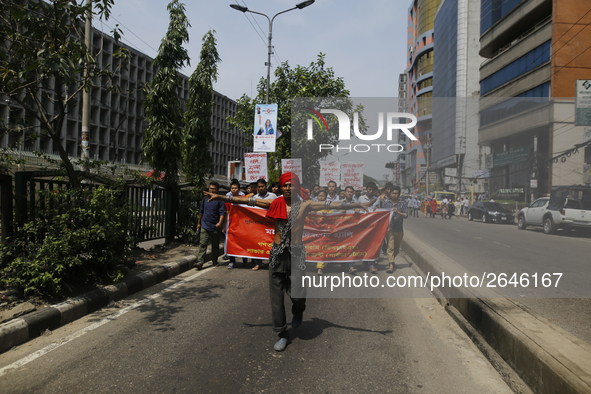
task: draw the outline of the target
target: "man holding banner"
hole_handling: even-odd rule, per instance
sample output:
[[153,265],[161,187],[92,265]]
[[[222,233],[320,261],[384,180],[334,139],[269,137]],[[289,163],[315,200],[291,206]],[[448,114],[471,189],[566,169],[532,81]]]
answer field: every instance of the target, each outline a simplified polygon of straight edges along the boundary
[[289,334],[287,328],[284,298],[286,292],[292,301],[292,328],[298,328],[302,322],[305,305],[306,290],[298,280],[305,268],[306,252],[302,239],[306,215],[312,211],[319,211],[325,209],[345,209],[360,208],[366,211],[371,203],[345,203],[304,201],[307,196],[300,186],[300,179],[294,173],[284,173],[279,180],[283,195],[273,200],[258,200],[253,197],[227,197],[207,192],[203,193],[210,197],[209,201],[216,200],[226,200],[235,204],[246,204],[268,209],[266,217],[274,220],[274,240],[270,252],[269,275],[269,286],[272,315],[273,330],[279,333],[279,339],[274,346],[275,351],[283,351],[288,344]]

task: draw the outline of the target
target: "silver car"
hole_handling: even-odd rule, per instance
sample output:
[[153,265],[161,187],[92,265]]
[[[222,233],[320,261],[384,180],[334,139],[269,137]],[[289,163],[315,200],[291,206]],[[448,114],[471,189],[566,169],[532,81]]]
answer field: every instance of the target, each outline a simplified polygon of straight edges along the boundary
[[518,228],[523,230],[528,226],[542,226],[545,234],[552,234],[556,232],[558,228],[566,229],[575,228],[591,228],[591,210],[587,210],[581,205],[581,201],[576,199],[566,199],[560,210],[549,210],[550,197],[543,197],[536,200],[529,206],[521,210],[518,214]]

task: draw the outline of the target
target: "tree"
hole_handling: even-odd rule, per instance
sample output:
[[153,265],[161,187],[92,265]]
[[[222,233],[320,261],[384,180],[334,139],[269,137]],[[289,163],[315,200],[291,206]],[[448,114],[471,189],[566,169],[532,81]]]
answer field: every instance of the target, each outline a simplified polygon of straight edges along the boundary
[[211,121],[213,102],[213,82],[217,81],[218,70],[217,65],[220,61],[216,46],[215,31],[209,30],[204,37],[199,64],[189,80],[189,98],[183,118],[184,122],[182,149],[182,167],[188,181],[194,183],[200,191],[204,184],[204,179],[206,175],[213,173],[213,161],[209,152],[209,144],[214,141],[211,130]]
[[[292,125],[297,125],[298,130],[304,130],[305,119],[300,116],[292,115],[292,105],[297,98],[327,98],[328,100],[312,100],[314,105],[322,104],[324,108],[338,108],[351,115],[354,110],[353,104],[348,98],[350,93],[345,87],[345,83],[342,77],[336,77],[332,68],[325,68],[325,55],[320,52],[316,61],[305,67],[299,65],[293,70],[286,61],[274,71],[276,79],[270,86],[269,95],[269,102],[278,104],[278,110],[277,129],[283,136],[276,141],[276,152],[269,155],[269,170],[271,179],[278,179],[281,171],[281,159],[294,157],[302,158],[303,174],[303,183],[312,184],[317,181],[319,173],[318,161],[328,155],[328,151],[318,152],[318,144],[333,144],[337,142],[338,136],[325,130],[315,132],[313,140],[308,141],[305,134],[301,132],[292,133]],[[231,125],[237,127],[245,133],[252,136],[255,105],[264,101],[266,90],[266,79],[261,78],[257,87],[258,93],[256,97],[252,99],[245,94],[238,101],[238,111],[236,115],[228,120]],[[336,120],[331,117],[327,117],[328,125],[336,125]],[[360,129],[365,131],[365,123],[360,116]]]
[[[93,80],[102,78],[111,79],[116,70],[109,71],[109,67],[99,68],[94,52],[86,48],[84,38],[84,24],[87,12],[108,20],[113,0],[93,0],[90,5],[80,5],[74,0],[54,0],[48,3],[43,1],[0,1],[0,75],[0,93],[10,101],[19,104],[25,111],[25,117],[10,124],[0,124],[1,133],[14,132],[24,134],[29,139],[51,138],[59,154],[72,186],[81,187],[77,174],[60,139],[65,118],[68,113],[75,110],[79,101],[78,97],[83,90],[91,88]],[[36,130],[29,124],[32,118],[39,120],[40,129]],[[127,51],[122,50],[113,55],[119,58],[127,58]],[[116,29],[111,32],[117,41],[120,36],[120,31]]]
[[158,70],[152,81],[147,85],[145,107],[148,124],[142,147],[147,163],[158,173],[162,171],[165,175],[165,181],[171,184],[177,184],[180,160],[182,116],[182,109],[177,90],[181,87],[181,79],[178,75],[178,69],[190,64],[190,59],[187,51],[182,45],[189,40],[188,28],[190,24],[185,14],[185,6],[177,0],[172,0],[167,7],[170,14],[170,21],[168,30],[160,45],[158,54],[154,60],[154,64]]

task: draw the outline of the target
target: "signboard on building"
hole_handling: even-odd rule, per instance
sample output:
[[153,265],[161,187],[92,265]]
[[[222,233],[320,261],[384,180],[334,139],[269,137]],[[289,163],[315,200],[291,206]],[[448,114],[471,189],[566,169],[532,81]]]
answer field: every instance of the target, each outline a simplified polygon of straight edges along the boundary
[[337,183],[337,186],[339,186],[340,178],[341,178],[340,167],[341,163],[338,161],[320,161],[320,173],[319,186],[327,186],[329,181],[333,181]]
[[457,168],[445,168],[444,171],[444,184],[456,184],[457,182]]
[[343,189],[348,186],[352,186],[356,190],[363,190],[363,162],[344,162],[341,166],[341,184]]
[[437,182],[437,173],[430,171],[429,174],[429,184],[436,184]]
[[509,188],[507,189],[500,189],[495,193],[495,197],[498,199],[508,199],[523,200],[524,198],[524,188]]
[[444,159],[442,159],[436,162],[436,165],[433,167],[439,168],[447,166],[451,164],[456,164],[457,160],[457,156],[455,154],[453,155],[448,157]]
[[293,159],[281,159],[282,171],[282,173],[290,172],[295,173],[299,178],[301,182],[302,180],[302,164],[301,159],[297,158]]
[[490,170],[486,169],[488,170],[477,170],[473,171],[472,177],[478,179],[485,178],[489,178],[490,176]]
[[267,153],[246,153],[245,156],[246,182],[256,182],[257,180],[262,178],[268,181]]
[[493,154],[493,166],[494,168],[506,166],[526,162],[529,156],[529,147],[521,147],[523,148],[512,149],[505,151]]
[[576,80],[575,97],[575,126],[591,126],[591,80]]
[[254,137],[253,152],[275,152],[276,132],[277,123],[278,105],[276,104],[257,104],[255,107],[254,130]]

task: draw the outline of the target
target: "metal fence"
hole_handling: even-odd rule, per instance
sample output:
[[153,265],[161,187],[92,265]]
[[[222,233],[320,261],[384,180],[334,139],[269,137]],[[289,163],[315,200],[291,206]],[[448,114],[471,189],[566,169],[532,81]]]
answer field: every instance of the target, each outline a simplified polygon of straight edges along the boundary
[[[127,185],[123,194],[129,208],[129,231],[134,241],[139,242],[162,238],[171,238],[174,234],[178,215],[176,211],[177,204],[173,204],[173,194],[171,190],[154,183],[149,186]],[[14,191],[14,199],[15,203],[14,218],[17,226],[21,226],[28,220],[34,220],[37,210],[44,211],[49,203],[49,208],[54,208],[55,204],[68,204],[67,200],[43,198],[39,192],[44,191],[53,192],[69,188],[69,182],[54,178],[62,174],[56,171],[24,171],[15,173]],[[89,191],[96,189],[101,183],[94,180],[93,182],[84,184],[84,188]],[[5,215],[3,211],[2,220],[3,228]],[[2,193],[7,188],[2,183]],[[13,192],[11,180],[9,192]],[[2,208],[4,209],[4,200],[2,200]],[[12,198],[8,199],[12,202]]]

